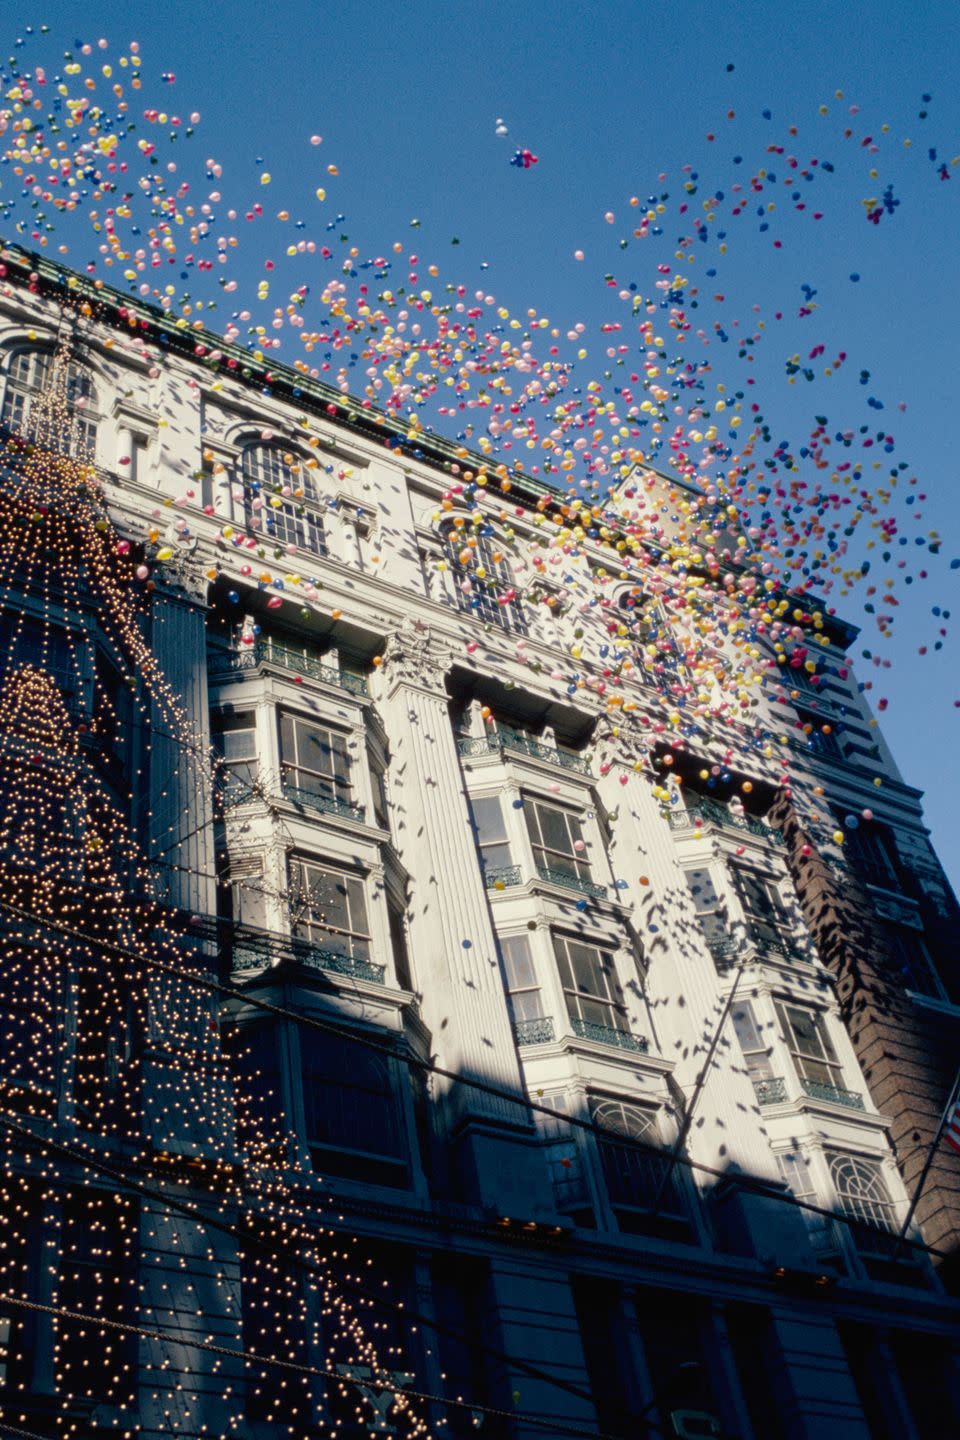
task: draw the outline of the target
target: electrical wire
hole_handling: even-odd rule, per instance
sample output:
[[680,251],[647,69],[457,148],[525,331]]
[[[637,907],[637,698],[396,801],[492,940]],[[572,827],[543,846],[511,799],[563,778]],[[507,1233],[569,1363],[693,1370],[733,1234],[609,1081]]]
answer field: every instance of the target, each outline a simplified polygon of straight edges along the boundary
[[[389,1040],[380,1040],[355,1029],[292,1010],[201,973],[123,947],[26,910],[0,898],[0,909],[43,928],[78,939],[102,952],[111,953],[161,971],[183,981],[242,1002],[246,1006],[321,1032],[337,1035],[381,1055],[388,1054],[409,1068],[448,1080],[536,1114],[542,1114],[556,1124],[559,1113],[523,1094],[516,1094],[490,1082],[458,1073],[393,1048]],[[863,1223],[857,1217],[841,1214],[785,1192],[775,1183],[736,1170],[737,1184],[760,1195],[853,1228]],[[596,1125],[593,1121],[566,1115],[561,1120],[570,1127],[664,1159],[664,1149],[654,1143]],[[676,1155],[674,1163],[715,1179],[728,1181],[732,1173],[685,1155]],[[921,1241],[903,1240],[905,1246],[941,1259],[948,1258],[948,1253]]]
[[[520,1410],[509,1411],[489,1405],[456,1399],[399,1385],[389,1379],[359,1378],[346,1372],[241,1350],[193,1338],[185,1341],[182,1331],[153,1329],[108,1318],[0,1293],[0,1303],[64,1319],[79,1321],[152,1340],[169,1340],[179,1346],[228,1358],[272,1366],[306,1376],[346,1383],[361,1391],[391,1392],[398,1396],[450,1407],[499,1419],[520,1420],[552,1433],[587,1437],[591,1440],[629,1440],[626,1436],[565,1424],[561,1429],[556,1423]],[[365,1368],[357,1364],[354,1369]]]
[[[216,1230],[236,1240],[247,1249],[257,1249],[282,1266],[303,1271],[316,1279],[326,1281],[330,1278],[321,1267],[298,1255],[280,1252],[255,1233],[244,1233],[228,1222],[206,1213],[198,1207],[163,1193],[108,1164],[101,1158],[78,1151],[63,1142],[41,1134],[12,1119],[8,1113],[0,1111],[0,1126],[29,1144],[60,1155],[87,1169],[103,1175],[115,1184],[153,1200],[165,1209],[180,1213],[198,1225]],[[462,1342],[471,1343],[468,1336],[388,1297],[370,1292],[348,1277],[337,1282],[343,1288],[357,1294],[370,1303],[402,1314],[438,1334],[445,1334]],[[563,1378],[542,1370],[538,1366],[485,1343],[479,1347],[483,1352],[536,1379],[548,1383],[578,1399],[593,1403],[591,1394]]]

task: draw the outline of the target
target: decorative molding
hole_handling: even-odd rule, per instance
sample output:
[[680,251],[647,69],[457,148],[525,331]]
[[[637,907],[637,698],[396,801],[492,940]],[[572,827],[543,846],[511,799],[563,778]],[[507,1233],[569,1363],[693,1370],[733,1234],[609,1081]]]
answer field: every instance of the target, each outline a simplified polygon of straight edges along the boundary
[[406,619],[399,628],[389,635],[383,650],[383,657],[380,672],[385,682],[387,695],[392,695],[400,685],[416,686],[434,695],[445,695],[445,679],[453,665],[453,653],[445,643],[439,640],[423,622]]

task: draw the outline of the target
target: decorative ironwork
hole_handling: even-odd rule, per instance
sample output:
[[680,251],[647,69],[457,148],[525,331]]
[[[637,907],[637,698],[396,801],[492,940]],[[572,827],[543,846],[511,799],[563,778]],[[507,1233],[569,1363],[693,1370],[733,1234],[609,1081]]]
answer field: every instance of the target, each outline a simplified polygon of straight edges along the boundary
[[479,737],[462,737],[457,741],[460,754],[468,758],[501,751],[505,749],[530,756],[565,769],[589,776],[592,772],[585,758],[575,753],[544,744],[531,738],[509,730],[501,729]]
[[265,664],[270,664],[366,698],[369,692],[366,676],[338,670],[323,664],[318,658],[309,656],[270,640],[265,640],[239,651],[212,653],[208,658],[208,678],[215,679],[233,673],[256,669]]
[[511,886],[515,886],[521,884],[521,871],[518,865],[490,868],[484,871],[485,886],[487,890],[501,890]]
[[699,828],[696,823],[699,819],[701,824],[716,824],[723,828],[732,828],[747,832],[778,845],[785,845],[785,839],[781,832],[745,814],[737,814],[720,802],[706,797],[697,797],[696,803],[689,808],[679,806],[667,812],[671,829]]
[[575,873],[554,867],[537,864],[537,873],[540,879],[576,891],[593,898],[602,899],[607,899],[607,887],[584,879]]
[[590,1040],[600,1044],[645,1054],[649,1051],[649,1041],[644,1037],[634,1035],[626,1031],[586,1021],[578,1017],[570,1017],[570,1023],[573,1034],[579,1038]]
[[272,932],[239,931],[235,937],[232,948],[232,969],[237,972],[268,968],[285,960],[291,960],[306,966],[377,984],[384,984],[386,967],[336,951],[318,947],[298,937],[282,935]]
[[750,940],[759,951],[779,955],[788,960],[800,960],[806,958],[800,950],[789,941],[779,938],[773,938],[762,934],[751,928],[750,933]]
[[832,1085],[826,1082],[817,1081],[801,1078],[801,1085],[805,1093],[812,1098],[825,1101],[860,1110],[865,1109],[864,1099],[860,1093]]
[[555,1040],[555,1031],[554,1022],[551,1017],[539,1017],[535,1018],[514,1022],[513,1031],[518,1045],[528,1045],[549,1043]]
[[364,808],[333,796],[325,796],[294,785],[285,780],[281,783],[283,796],[295,804],[314,809],[323,813],[334,814],[363,823],[365,813]]
[[719,974],[725,974],[736,965],[738,957],[742,949],[741,941],[734,937],[707,939],[707,946],[714,960],[716,968]]
[[752,1081],[758,1102],[761,1106],[785,1101],[787,1097],[785,1081],[781,1078],[765,1078]]

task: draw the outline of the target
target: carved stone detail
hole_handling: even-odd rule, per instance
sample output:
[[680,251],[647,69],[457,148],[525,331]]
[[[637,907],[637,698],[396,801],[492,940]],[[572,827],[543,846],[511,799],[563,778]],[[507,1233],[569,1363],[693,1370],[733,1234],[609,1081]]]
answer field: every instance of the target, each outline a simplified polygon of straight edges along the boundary
[[453,653],[447,645],[432,633],[429,627],[420,621],[405,620],[401,626],[390,634],[384,647],[380,671],[390,696],[399,685],[416,686],[434,695],[443,693],[445,678],[453,664]]

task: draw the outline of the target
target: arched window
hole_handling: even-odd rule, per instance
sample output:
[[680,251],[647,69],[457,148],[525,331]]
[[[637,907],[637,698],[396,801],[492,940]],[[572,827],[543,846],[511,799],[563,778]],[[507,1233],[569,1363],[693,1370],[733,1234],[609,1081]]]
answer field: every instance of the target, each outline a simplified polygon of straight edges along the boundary
[[[0,425],[25,439],[34,439],[35,427],[34,411],[38,397],[54,383],[55,353],[48,349],[22,349],[13,353],[7,369]],[[66,368],[66,402],[68,419],[50,447],[61,453],[92,461],[95,457],[98,419],[96,392],[90,374],[71,361]]]
[[242,465],[247,523],[254,529],[260,529],[280,546],[292,545],[316,555],[324,556],[328,553],[322,516],[318,508],[321,498],[314,480],[303,459],[274,443],[256,443],[245,446],[242,453]]
[[684,1207],[675,1172],[671,1172],[669,1158],[618,1140],[619,1135],[626,1141],[639,1141],[658,1146],[662,1143],[655,1116],[640,1107],[619,1101],[593,1097],[590,1101],[591,1118],[599,1131],[606,1132],[597,1138],[611,1204],[632,1209],[652,1209],[656,1206],[668,1215],[683,1214]]
[[850,1155],[835,1153],[829,1156],[829,1166],[840,1207],[846,1216],[860,1221],[871,1230],[892,1231],[895,1227],[895,1208],[878,1162]]
[[524,635],[528,634],[528,624],[514,584],[504,548],[498,541],[493,526],[457,526],[449,522],[443,532],[448,566],[453,574],[458,608],[502,629]]

